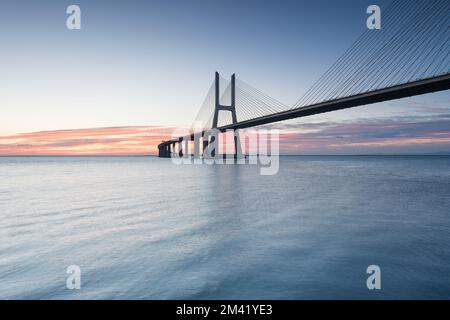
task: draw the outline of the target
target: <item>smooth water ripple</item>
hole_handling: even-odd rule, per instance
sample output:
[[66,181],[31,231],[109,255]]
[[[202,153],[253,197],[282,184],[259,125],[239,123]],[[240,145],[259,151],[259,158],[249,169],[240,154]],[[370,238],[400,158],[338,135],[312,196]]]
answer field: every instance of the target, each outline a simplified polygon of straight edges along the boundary
[[[450,157],[446,156],[386,156],[337,157],[282,157],[278,175],[261,177],[256,166],[229,165],[213,166],[173,165],[170,160],[150,157],[0,157],[0,299],[7,299],[345,299],[371,299],[450,298]],[[380,265],[382,272],[382,291],[369,291],[366,286],[366,267],[372,264]],[[67,290],[66,285],[66,267],[76,264],[82,269],[82,290]]]

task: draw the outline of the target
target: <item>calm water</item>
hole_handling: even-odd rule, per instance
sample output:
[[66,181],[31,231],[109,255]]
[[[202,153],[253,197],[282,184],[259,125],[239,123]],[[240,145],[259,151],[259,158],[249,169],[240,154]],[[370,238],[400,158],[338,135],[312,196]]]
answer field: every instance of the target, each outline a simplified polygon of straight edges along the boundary
[[[175,166],[169,160],[149,157],[0,158],[0,298],[75,299],[228,299],[393,298],[450,298],[450,157],[284,157],[281,161],[279,175],[262,177],[255,166]],[[366,267],[372,264],[380,265],[382,273],[382,290],[370,292],[366,286]],[[66,267],[73,264],[81,266],[82,290],[66,290]]]

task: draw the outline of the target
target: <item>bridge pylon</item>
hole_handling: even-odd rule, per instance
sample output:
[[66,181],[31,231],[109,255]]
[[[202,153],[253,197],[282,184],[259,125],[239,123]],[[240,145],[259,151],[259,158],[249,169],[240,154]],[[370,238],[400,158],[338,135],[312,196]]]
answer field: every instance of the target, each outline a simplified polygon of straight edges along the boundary
[[[213,121],[212,125],[212,129],[218,129],[219,111],[226,111],[231,112],[232,118],[232,124],[238,123],[237,119],[236,110],[236,104],[235,81],[235,73],[231,77],[231,105],[228,106],[220,104],[220,80],[219,73],[215,71],[215,105]],[[242,155],[241,145],[240,144],[239,133],[238,129],[234,129],[234,154],[235,158],[236,158]],[[206,148],[208,142],[204,140],[204,148]],[[213,158],[215,155],[215,150],[212,153]],[[212,140],[216,138],[211,137]]]

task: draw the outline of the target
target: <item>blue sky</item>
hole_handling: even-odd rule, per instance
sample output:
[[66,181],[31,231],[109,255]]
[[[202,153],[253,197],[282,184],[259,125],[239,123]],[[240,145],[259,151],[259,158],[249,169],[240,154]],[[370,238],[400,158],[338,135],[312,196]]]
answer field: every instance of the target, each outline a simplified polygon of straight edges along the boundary
[[[121,126],[175,126],[188,125],[194,119],[217,70],[227,79],[234,72],[242,79],[288,105],[292,105],[313,83],[353,42],[364,31],[367,16],[366,9],[373,1],[358,0],[334,1],[218,1],[212,0],[166,1],[36,1],[8,0],[1,3],[0,18],[1,52],[0,103],[2,111],[0,134],[53,130]],[[450,98],[450,94],[446,92],[354,109],[309,118],[306,122],[331,122],[340,123],[402,115],[407,116],[444,114]],[[66,27],[66,7],[71,4],[80,5],[82,12],[82,30],[69,31]],[[376,4],[383,8],[389,1],[376,0]],[[411,106],[415,103],[423,107],[419,110]]]

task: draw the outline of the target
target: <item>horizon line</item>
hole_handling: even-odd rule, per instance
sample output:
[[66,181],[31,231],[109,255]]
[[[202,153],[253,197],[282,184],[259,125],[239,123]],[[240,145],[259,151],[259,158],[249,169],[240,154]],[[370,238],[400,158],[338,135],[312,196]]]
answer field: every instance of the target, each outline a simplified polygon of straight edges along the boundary
[[[287,157],[292,156],[311,156],[309,157],[318,156],[380,156],[450,156],[450,152],[438,152],[436,153],[385,153],[387,154],[382,153],[352,154],[280,154],[279,156]],[[109,154],[90,154],[82,155],[78,154],[68,155],[54,155],[50,154],[48,155],[42,154],[44,155],[0,155],[0,158],[14,157],[18,158],[19,157],[73,157],[158,157],[157,154]]]

